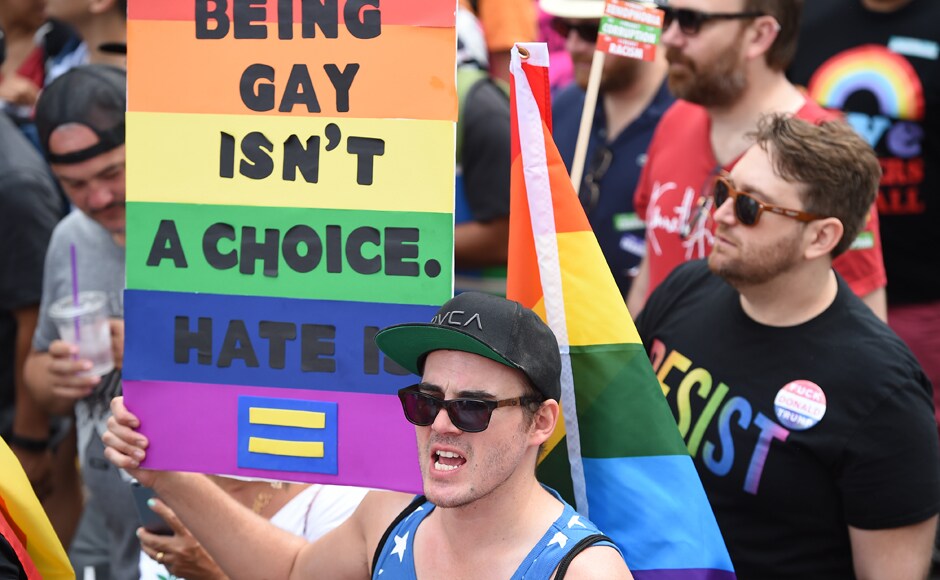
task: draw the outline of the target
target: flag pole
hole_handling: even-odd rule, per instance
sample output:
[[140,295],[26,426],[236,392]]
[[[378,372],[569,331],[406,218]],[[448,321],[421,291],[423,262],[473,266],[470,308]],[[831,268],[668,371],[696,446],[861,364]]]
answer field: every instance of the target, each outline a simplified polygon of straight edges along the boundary
[[590,136],[590,131],[595,113],[601,78],[606,56],[606,52],[595,50],[592,61],[586,93],[572,165],[571,179],[576,193],[580,194],[580,187],[584,170],[586,153]]

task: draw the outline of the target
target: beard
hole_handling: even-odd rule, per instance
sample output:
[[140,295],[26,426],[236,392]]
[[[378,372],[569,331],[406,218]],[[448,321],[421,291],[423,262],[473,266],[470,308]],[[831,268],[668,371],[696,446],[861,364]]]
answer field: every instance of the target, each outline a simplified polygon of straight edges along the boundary
[[[618,92],[633,86],[641,75],[642,71],[641,67],[645,65],[643,61],[615,55],[608,54],[605,58],[605,63],[601,75],[601,79],[599,88],[600,92]],[[573,58],[575,66],[575,81],[582,90],[586,90],[588,85],[591,59]]]
[[797,228],[792,236],[771,244],[751,249],[735,246],[739,253],[738,257],[726,256],[720,246],[714,249],[708,258],[709,269],[738,290],[745,287],[762,285],[774,279],[793,268],[800,261],[801,249],[802,228]]
[[641,75],[642,70],[641,67],[647,64],[635,59],[614,55],[607,54],[605,62],[605,70],[603,71],[600,86],[600,92],[618,92],[624,90],[633,86]]
[[674,47],[667,47],[666,59],[669,63],[683,65],[683,69],[669,68],[667,80],[669,89],[675,97],[706,107],[725,107],[734,104],[748,87],[748,81],[744,67],[739,55],[742,36],[716,56],[713,62],[704,64],[698,63],[687,57]]

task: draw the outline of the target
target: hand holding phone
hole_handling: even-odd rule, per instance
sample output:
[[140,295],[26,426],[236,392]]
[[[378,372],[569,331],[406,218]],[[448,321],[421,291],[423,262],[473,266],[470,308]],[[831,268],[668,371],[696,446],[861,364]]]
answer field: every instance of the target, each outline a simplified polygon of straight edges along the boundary
[[142,527],[149,532],[161,535],[173,535],[174,533],[168,523],[148,506],[148,500],[157,497],[153,489],[148,487],[143,486],[137,482],[132,483],[132,492],[134,496],[136,506]]

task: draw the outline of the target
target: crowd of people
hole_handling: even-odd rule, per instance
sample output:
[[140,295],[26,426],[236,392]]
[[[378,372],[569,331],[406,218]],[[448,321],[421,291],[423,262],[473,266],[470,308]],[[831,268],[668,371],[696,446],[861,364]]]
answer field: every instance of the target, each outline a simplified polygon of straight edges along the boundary
[[[940,258],[940,3],[924,0],[673,0],[657,2],[664,18],[660,44],[652,63],[606,54],[578,195],[689,449],[739,578],[925,578],[930,572],[940,509]],[[417,321],[382,329],[374,340],[390,359],[421,377],[419,383],[400,392],[405,419],[414,424],[424,492],[421,497],[359,488],[262,481],[140,469],[149,445],[121,395],[125,225],[126,0],[0,0],[0,244],[0,435],[21,463],[77,573],[86,578],[442,578],[631,578],[619,547],[534,475],[538,453],[559,419],[561,365],[555,336],[536,314],[504,298],[509,220],[510,143],[509,52],[514,42],[542,39],[563,50],[553,89],[553,136],[565,162],[572,169],[604,5],[602,0],[459,0],[458,11],[455,297],[438,312],[475,312],[482,323],[458,328]],[[104,293],[115,369],[99,377],[56,328],[49,306],[72,291],[76,274],[86,289]],[[142,485],[158,493],[145,506],[167,522],[168,530],[144,529],[135,492]],[[15,539],[0,534],[0,570],[18,570]]]

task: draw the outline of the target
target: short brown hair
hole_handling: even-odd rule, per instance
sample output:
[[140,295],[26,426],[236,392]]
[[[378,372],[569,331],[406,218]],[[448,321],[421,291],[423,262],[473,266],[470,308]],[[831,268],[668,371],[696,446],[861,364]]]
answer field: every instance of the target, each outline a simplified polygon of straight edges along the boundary
[[799,28],[803,4],[803,0],[745,0],[744,10],[750,12],[757,12],[774,17],[780,26],[776,39],[765,55],[767,65],[773,70],[784,71],[790,64],[796,51]]
[[846,251],[863,228],[876,197],[881,176],[881,168],[874,151],[849,125],[842,121],[831,121],[816,125],[800,119],[778,114],[762,117],[755,135],[757,145],[769,153],[775,172],[784,179],[802,184],[801,191],[805,211],[839,219],[845,228],[842,238],[832,251],[833,258]]

